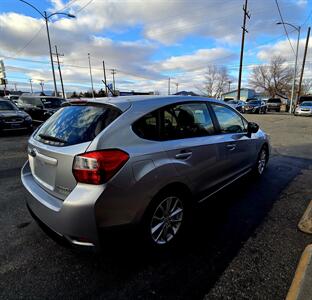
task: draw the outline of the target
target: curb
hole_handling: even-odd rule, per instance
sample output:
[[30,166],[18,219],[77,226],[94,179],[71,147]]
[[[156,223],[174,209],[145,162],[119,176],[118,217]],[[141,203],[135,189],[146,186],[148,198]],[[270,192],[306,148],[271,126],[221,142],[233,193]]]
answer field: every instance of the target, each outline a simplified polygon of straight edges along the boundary
[[312,283],[311,285],[312,279],[312,243],[305,248],[305,249],[301,257],[297,268],[290,288],[287,295],[286,300],[312,300]]
[[312,234],[312,201],[311,201],[307,208],[298,225],[299,230],[303,231],[301,232]]

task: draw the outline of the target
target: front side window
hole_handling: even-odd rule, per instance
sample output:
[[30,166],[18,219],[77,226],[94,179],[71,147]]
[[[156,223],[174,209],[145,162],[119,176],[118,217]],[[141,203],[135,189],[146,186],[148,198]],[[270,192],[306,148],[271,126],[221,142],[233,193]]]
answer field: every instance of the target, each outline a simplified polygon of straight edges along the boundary
[[220,127],[221,133],[240,133],[245,132],[245,128],[246,124],[244,124],[243,119],[235,112],[227,107],[215,104],[211,104],[213,110],[219,123]]

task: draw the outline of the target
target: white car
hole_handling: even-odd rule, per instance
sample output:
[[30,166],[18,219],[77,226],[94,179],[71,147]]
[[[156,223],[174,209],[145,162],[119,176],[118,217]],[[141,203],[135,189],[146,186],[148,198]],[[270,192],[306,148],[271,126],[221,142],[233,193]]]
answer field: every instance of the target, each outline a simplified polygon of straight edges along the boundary
[[303,101],[297,108],[296,106],[295,113],[293,113],[297,116],[312,116],[312,101]]

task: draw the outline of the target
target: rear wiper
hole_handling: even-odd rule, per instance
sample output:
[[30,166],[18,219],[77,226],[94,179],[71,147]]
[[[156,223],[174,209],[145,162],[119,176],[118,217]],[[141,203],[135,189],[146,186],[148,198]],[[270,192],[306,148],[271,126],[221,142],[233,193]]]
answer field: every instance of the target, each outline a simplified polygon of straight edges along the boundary
[[59,138],[48,135],[43,134],[39,134],[39,138],[40,137],[43,139],[57,142],[65,144],[67,143],[67,141],[60,139]]

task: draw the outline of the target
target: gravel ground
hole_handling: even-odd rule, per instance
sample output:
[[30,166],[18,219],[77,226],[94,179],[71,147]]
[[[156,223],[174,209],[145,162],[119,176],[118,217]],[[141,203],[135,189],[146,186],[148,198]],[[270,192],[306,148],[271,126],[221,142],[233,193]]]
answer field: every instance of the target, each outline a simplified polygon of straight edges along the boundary
[[285,299],[302,252],[307,245],[312,242],[312,236],[302,233],[297,229],[297,225],[302,215],[312,198],[312,167],[308,170],[303,170],[282,194],[268,215],[226,269],[215,285],[205,297],[207,299]]

